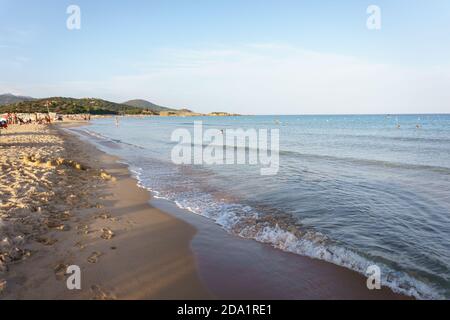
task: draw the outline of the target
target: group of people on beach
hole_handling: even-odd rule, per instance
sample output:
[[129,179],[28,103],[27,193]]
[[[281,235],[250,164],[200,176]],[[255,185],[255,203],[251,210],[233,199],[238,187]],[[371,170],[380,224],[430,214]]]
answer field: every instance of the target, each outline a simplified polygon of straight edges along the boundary
[[8,114],[4,114],[0,115],[0,130],[3,129],[7,129],[9,124],[10,125],[17,125],[15,124],[24,125],[33,123],[44,124],[49,124],[51,123],[51,119],[50,115],[46,115],[43,117],[39,117],[38,114],[34,114],[34,120],[32,116],[28,115],[28,117],[21,117],[19,116],[15,113],[6,113]]
[[49,124],[51,123],[51,119],[50,115],[46,115],[42,117],[41,117],[37,114],[32,114],[34,115],[29,114],[25,117],[20,116],[15,113],[8,113],[6,114],[0,115],[0,118],[3,123],[5,123],[5,126],[14,124],[18,124],[21,125],[34,123],[43,124]]

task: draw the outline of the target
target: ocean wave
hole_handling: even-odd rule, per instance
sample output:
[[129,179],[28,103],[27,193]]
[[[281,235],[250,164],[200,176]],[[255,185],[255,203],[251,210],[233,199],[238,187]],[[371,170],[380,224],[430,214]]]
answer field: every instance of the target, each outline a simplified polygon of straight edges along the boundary
[[450,167],[434,166],[430,165],[416,164],[401,162],[387,161],[371,159],[366,159],[350,157],[346,157],[326,155],[303,153],[295,151],[281,150],[280,155],[286,155],[301,156],[306,158],[315,159],[319,159],[340,162],[348,162],[352,164],[359,164],[373,166],[378,166],[392,168],[405,169],[416,170],[418,169],[423,170],[427,170],[440,173],[446,174],[450,174]]
[[108,137],[99,133],[92,131],[88,129],[85,129],[81,130],[74,130],[76,131],[80,131],[85,134],[92,137],[97,138],[95,139],[111,142],[118,144],[121,144],[133,147],[140,149],[145,149],[145,147],[135,144],[123,141],[123,140],[111,138]]
[[[377,166],[387,168],[414,170],[426,170],[443,174],[450,175],[450,167],[437,166],[431,165],[402,162],[388,161],[372,159],[357,158],[353,157],[339,156],[321,154],[307,153],[291,150],[279,149],[279,156],[301,157],[313,160],[326,160],[336,162],[346,162],[352,164],[356,164],[370,166]],[[225,151],[238,149],[237,150],[249,153],[265,152],[269,153],[273,152],[270,148],[268,149],[256,148],[248,146],[242,146],[202,143],[204,144],[186,143],[181,145],[195,147],[196,145],[200,145],[204,148],[209,147],[223,147]],[[171,146],[177,143],[170,142]],[[224,161],[226,157],[224,153]]]
[[395,292],[421,299],[445,299],[444,295],[436,288],[432,287],[402,271],[395,270],[383,263],[377,262],[354,251],[340,246],[321,233],[313,230],[305,230],[293,219],[286,215],[280,216],[263,214],[250,206],[237,203],[230,203],[215,200],[211,195],[202,193],[183,195],[167,192],[161,192],[150,187],[142,177],[142,168],[131,170],[138,182],[139,186],[151,192],[155,198],[163,199],[173,202],[180,208],[208,218],[215,222],[228,232],[243,238],[249,239],[268,244],[280,250],[324,261],[353,270],[365,276],[367,268],[372,265],[377,265],[382,271],[382,285],[390,288]]
[[359,139],[363,138],[364,139],[370,139],[371,141],[376,140],[382,140],[380,141],[386,140],[390,141],[411,142],[434,143],[450,143],[450,139],[443,137],[439,138],[427,137],[422,137],[400,136],[395,136],[379,135],[375,134],[371,135],[358,134],[334,133],[333,134],[316,132],[312,133],[303,133],[303,132],[299,135],[304,136],[310,136],[315,137],[320,136],[327,137],[340,138]]

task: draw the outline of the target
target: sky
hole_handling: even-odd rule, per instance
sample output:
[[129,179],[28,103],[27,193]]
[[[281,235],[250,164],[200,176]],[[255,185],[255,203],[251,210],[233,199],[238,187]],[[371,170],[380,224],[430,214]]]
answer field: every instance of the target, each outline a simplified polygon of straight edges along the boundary
[[[93,97],[119,102],[140,98],[165,106],[191,109],[199,112],[224,111],[245,114],[309,114],[450,113],[450,0],[371,0],[323,1],[279,0],[127,0],[39,0],[0,0],[0,93],[13,93],[41,98],[50,96]],[[67,7],[76,4],[81,12],[80,29],[67,29]],[[374,30],[367,28],[367,20],[372,16],[366,12],[370,4],[380,7],[381,29]]]

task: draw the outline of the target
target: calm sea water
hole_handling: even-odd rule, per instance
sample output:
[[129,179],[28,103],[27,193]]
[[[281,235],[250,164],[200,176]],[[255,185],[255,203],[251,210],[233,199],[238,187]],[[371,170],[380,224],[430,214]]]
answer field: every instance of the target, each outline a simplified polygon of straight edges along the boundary
[[[231,233],[270,244],[279,249],[324,260],[364,273],[369,265],[376,264],[382,269],[382,282],[397,291],[421,298],[450,298],[450,115],[414,115],[392,116],[375,115],[371,116],[257,116],[205,118],[166,118],[122,119],[117,129],[113,119],[101,119],[82,129],[96,138],[115,143],[106,151],[120,156],[129,164],[142,185],[155,195],[175,202],[181,207],[210,218]],[[280,129],[280,170],[276,176],[260,176],[259,166],[241,165],[206,166],[175,166],[170,159],[171,151],[175,143],[170,141],[171,133],[178,128],[192,129],[195,120],[203,121],[205,129],[250,128]]]

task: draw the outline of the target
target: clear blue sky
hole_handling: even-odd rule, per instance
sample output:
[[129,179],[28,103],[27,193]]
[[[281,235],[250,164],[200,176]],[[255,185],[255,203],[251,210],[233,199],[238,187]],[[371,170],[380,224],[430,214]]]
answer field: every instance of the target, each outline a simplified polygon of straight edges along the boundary
[[[371,1],[354,0],[350,1],[188,0],[181,1],[55,0],[0,0],[0,91],[41,97],[58,95],[80,97],[93,96],[120,102],[134,98],[144,98],[159,104],[204,111],[219,110],[244,113],[341,113],[450,112],[450,0],[414,1],[395,0]],[[371,3],[381,7],[382,29],[378,31],[368,30],[366,9]],[[66,9],[71,3],[81,7],[81,30],[68,31]]]

